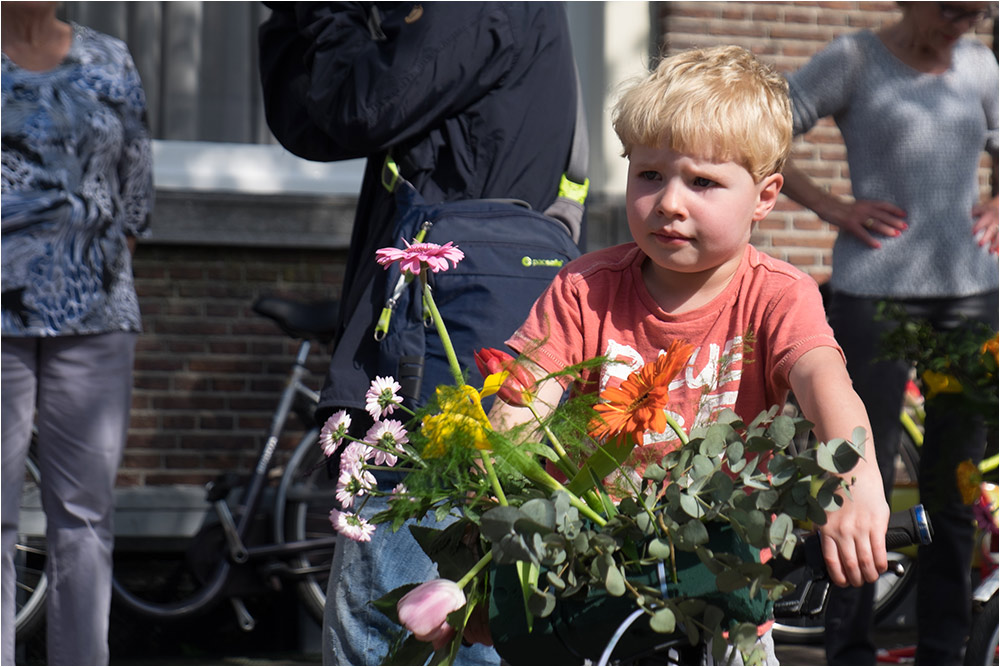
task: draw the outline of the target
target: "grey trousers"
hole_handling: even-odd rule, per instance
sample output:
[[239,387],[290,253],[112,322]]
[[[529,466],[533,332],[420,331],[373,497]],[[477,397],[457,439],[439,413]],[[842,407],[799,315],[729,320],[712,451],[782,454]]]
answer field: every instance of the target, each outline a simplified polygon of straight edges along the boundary
[[46,613],[49,664],[103,665],[109,661],[108,634],[111,593],[114,484],[128,428],[136,334],[119,332],[98,335],[45,338],[3,338],[0,347],[2,359],[2,443],[0,449],[2,456],[2,664],[15,664],[15,573],[13,560],[25,460],[29,446],[33,421],[37,425],[42,499],[47,521],[47,572],[49,584]]

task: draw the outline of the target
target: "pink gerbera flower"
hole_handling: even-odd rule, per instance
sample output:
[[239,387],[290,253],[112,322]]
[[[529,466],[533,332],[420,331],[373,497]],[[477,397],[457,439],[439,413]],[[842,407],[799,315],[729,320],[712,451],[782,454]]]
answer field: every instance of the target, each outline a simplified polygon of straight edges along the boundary
[[402,404],[402,399],[398,394],[402,387],[391,377],[382,377],[376,376],[365,396],[367,412],[375,419],[392,414],[398,405]]
[[396,451],[403,452],[402,445],[409,442],[406,430],[401,422],[392,419],[376,422],[367,433],[364,439],[374,450],[374,464],[379,465],[393,466],[397,463],[397,456],[392,452]]
[[326,422],[320,431],[319,442],[324,452],[328,456],[332,456],[346,436],[351,423],[351,418],[345,410],[340,410],[332,415]]
[[411,244],[404,239],[406,249],[400,249],[392,247],[376,250],[376,258],[379,264],[387,266],[395,262],[400,262],[400,270],[415,275],[419,274],[421,267],[425,266],[435,273],[447,270],[449,260],[453,267],[464,257],[464,253],[449,241],[444,246],[432,243],[417,243]]
[[340,534],[356,542],[369,542],[375,530],[375,526],[369,523],[357,514],[346,512],[342,512],[333,508],[330,513],[330,521],[335,530]]

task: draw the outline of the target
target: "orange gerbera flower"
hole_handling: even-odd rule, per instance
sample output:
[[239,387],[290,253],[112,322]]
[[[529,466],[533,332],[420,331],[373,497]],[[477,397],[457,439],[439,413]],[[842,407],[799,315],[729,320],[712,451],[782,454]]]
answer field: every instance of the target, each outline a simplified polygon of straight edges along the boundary
[[981,347],[981,354],[986,355],[987,353],[991,354],[996,363],[998,360],[998,354],[1000,346],[998,343],[998,335],[995,334],[992,338],[988,339]]
[[674,340],[666,352],[650,363],[635,371],[618,387],[606,389],[601,395],[601,402],[594,406],[599,416],[590,423],[590,434],[598,440],[628,434],[632,435],[636,443],[640,443],[645,431],[663,432],[667,424],[664,410],[669,398],[668,385],[685,364],[694,348],[689,344]]
[[981,490],[982,476],[978,467],[970,460],[961,461],[956,470],[956,482],[963,502],[968,505],[972,505],[977,500],[981,494]]

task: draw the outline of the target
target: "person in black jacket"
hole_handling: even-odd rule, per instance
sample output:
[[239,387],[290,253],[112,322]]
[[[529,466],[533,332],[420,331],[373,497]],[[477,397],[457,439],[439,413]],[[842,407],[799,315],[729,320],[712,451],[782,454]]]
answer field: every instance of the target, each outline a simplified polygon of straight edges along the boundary
[[[321,397],[318,419],[322,422],[337,409],[349,409],[356,432],[363,434],[371,422],[364,410],[364,395],[377,371],[386,365],[372,332],[386,296],[386,272],[374,262],[376,249],[397,244],[393,234],[396,200],[380,181],[386,155],[390,152],[401,173],[428,202],[514,197],[543,212],[556,200],[571,151],[577,117],[578,91],[565,9],[561,3],[318,3],[271,3],[272,15],[260,28],[260,65],[267,121],[275,137],[292,153],[317,162],[367,157],[341,299],[340,330]],[[370,544],[340,540],[332,566],[324,631],[324,662],[338,664],[374,664],[381,661],[398,629],[368,603],[397,586],[433,578],[433,566],[405,529],[398,532],[378,531]],[[498,663],[495,651],[478,646],[460,652],[460,660],[481,664]],[[496,332],[501,342],[521,321],[482,321],[483,332]],[[510,295],[523,300],[525,314],[538,294]],[[466,368],[472,367],[472,349],[459,351]],[[378,483],[391,489],[397,480],[388,475]],[[510,229],[514,243],[519,230]]]

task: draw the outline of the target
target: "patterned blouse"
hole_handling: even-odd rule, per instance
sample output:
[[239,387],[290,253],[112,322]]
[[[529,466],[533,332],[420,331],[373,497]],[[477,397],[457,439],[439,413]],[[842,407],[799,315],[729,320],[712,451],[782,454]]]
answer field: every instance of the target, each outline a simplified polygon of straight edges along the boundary
[[141,323],[126,238],[147,236],[153,193],[151,149],[146,125],[144,93],[135,66],[124,42],[75,24],[72,45],[63,63],[51,70],[40,72],[26,71],[2,55],[2,199],[0,203],[2,271],[2,335],[24,337],[91,334],[118,331],[140,332]]

